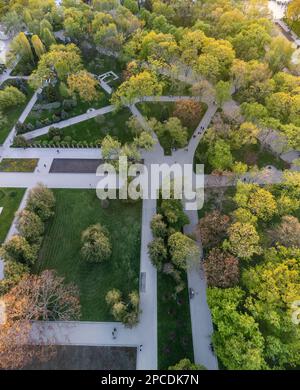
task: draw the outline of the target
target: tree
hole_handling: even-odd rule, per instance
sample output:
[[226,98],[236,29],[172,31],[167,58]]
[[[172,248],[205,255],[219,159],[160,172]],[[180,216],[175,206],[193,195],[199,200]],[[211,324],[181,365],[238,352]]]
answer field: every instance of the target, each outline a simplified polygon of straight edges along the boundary
[[208,286],[213,287],[217,287],[226,288],[231,287],[237,284],[239,280],[239,263],[238,259],[233,256],[229,253],[221,250],[217,248],[213,248],[205,259],[204,263],[204,267],[206,275]]
[[286,123],[287,122],[290,115],[291,106],[292,102],[292,98],[291,95],[285,92],[278,92],[271,94],[266,100],[266,106],[270,115],[271,116],[275,118],[280,120],[281,122]]
[[266,54],[266,59],[269,64],[270,68],[275,72],[280,71],[289,66],[291,61],[294,50],[292,45],[285,37],[279,36],[272,39],[269,49]]
[[114,289],[109,291],[106,295],[106,300],[107,304],[111,307],[111,312],[114,318],[118,321],[120,321],[126,325],[124,326],[131,327],[136,326],[138,322],[139,312],[139,295],[137,291],[133,291],[129,293],[126,301],[123,300],[122,294],[118,289]]
[[66,45],[53,45],[50,47],[50,51],[44,54],[39,61],[37,69],[33,71],[30,77],[30,83],[32,87],[37,88],[43,85],[46,80],[56,80],[57,78],[61,81],[66,81],[68,76],[75,73],[79,72],[83,67],[79,48],[74,44],[70,44]]
[[113,18],[110,14],[100,12],[95,15],[92,24],[93,36],[95,44],[107,49],[112,50],[120,50],[124,41],[124,37],[122,33],[119,32]]
[[69,89],[72,94],[78,93],[79,97],[86,102],[91,102],[95,100],[99,95],[99,94],[96,88],[98,82],[92,75],[85,71],[81,71],[77,73],[69,75],[67,81]]
[[232,167],[233,161],[233,157],[230,150],[230,145],[225,142],[224,140],[220,139],[218,139],[214,144],[210,144],[208,150],[207,155],[209,164],[215,169],[223,171],[224,170],[229,169]]
[[165,238],[167,235],[167,226],[163,219],[163,216],[160,214],[155,214],[152,219],[151,222],[151,228],[153,236],[159,238]]
[[45,341],[36,332],[35,336],[35,341],[40,347],[32,346],[32,321],[65,321],[78,320],[80,316],[79,291],[74,285],[64,283],[64,278],[57,276],[54,271],[45,271],[40,275],[26,275],[9,293],[4,296],[4,301],[6,313],[6,323],[0,327],[0,369],[11,369],[22,368],[33,360],[46,360],[53,356],[54,350],[48,345],[44,349]]
[[245,122],[240,125],[239,129],[231,129],[229,133],[230,141],[232,148],[237,149],[244,145],[255,144],[257,143],[258,133],[259,135],[259,130],[257,126],[250,122]]
[[197,227],[197,231],[200,236],[202,244],[205,248],[211,248],[217,246],[226,236],[230,218],[226,215],[222,215],[217,209],[208,213],[206,212],[204,217],[199,220]]
[[4,268],[4,277],[0,282],[0,296],[1,296],[7,293],[12,288],[19,283],[22,278],[27,274],[29,274],[29,269],[27,265],[23,264],[13,261],[5,261]]
[[196,127],[199,123],[202,117],[204,109],[201,103],[191,99],[185,99],[187,100],[183,100],[176,102],[175,106],[175,110],[174,110],[172,115],[178,118],[181,122],[183,126],[190,128],[196,128]]
[[134,138],[134,143],[137,148],[146,149],[144,150],[150,151],[153,147],[155,145],[156,141],[153,137],[151,133],[147,131],[143,131],[138,136]]
[[283,217],[281,223],[274,229],[270,231],[270,235],[273,240],[278,243],[287,247],[300,247],[300,223],[298,218],[288,215]]
[[8,12],[1,18],[1,23],[4,28],[4,33],[12,37],[13,36],[14,36],[22,30],[23,26],[23,22],[22,18],[16,11],[12,10]]
[[238,182],[237,189],[234,199],[238,206],[240,207],[249,209],[251,213],[264,221],[270,220],[277,212],[277,206],[276,201],[272,193],[254,184],[249,184]]
[[244,116],[247,121],[257,122],[262,119],[265,119],[268,115],[268,110],[263,105],[256,102],[251,103],[244,102],[241,106],[241,112]]
[[114,138],[109,135],[107,135],[102,141],[101,147],[103,159],[115,159],[119,156],[121,148],[121,144],[118,140]]
[[218,105],[222,107],[225,102],[231,99],[231,86],[230,82],[226,82],[221,80],[216,85],[216,100],[218,104]]
[[267,221],[271,219],[275,215],[277,211],[277,206],[276,201],[273,195],[268,191],[262,188],[258,188],[250,194],[249,200],[248,207],[252,213],[262,220]]
[[300,17],[300,1],[298,0],[292,0],[288,5],[286,14],[288,19],[289,19],[293,22],[299,21]]
[[27,37],[24,32],[21,32],[12,40],[11,45],[11,53],[10,51],[11,60],[18,59],[16,58],[21,59],[25,61],[33,62],[33,55],[30,43]]
[[7,86],[2,90],[0,90],[0,103],[1,109],[5,110],[10,108],[13,106],[17,106],[25,103],[26,99],[25,95],[18,89],[16,87],[12,86]]
[[43,44],[38,35],[33,35],[31,39],[32,45],[36,54],[38,58],[42,58],[41,57],[46,51],[46,50]]
[[6,261],[13,261],[18,262],[22,264],[28,265],[29,267],[33,265],[37,259],[38,251],[38,247],[35,245],[30,245],[24,237],[17,235],[13,236],[7,241],[3,244],[0,250],[2,258]]
[[200,259],[200,253],[199,248],[194,240],[179,232],[176,232],[171,235],[168,240],[168,244],[170,249],[170,253],[172,262],[176,267],[180,269],[185,270],[192,266],[196,261]]
[[136,98],[146,96],[161,95],[162,91],[162,83],[158,81],[157,76],[149,71],[144,71],[140,73],[132,76],[127,80],[121,84],[121,85],[113,95],[112,99],[112,103],[116,105],[125,104],[132,104]]
[[162,271],[163,266],[167,259],[168,255],[168,253],[167,248],[163,239],[159,237],[158,237],[151,241],[148,245],[148,251],[152,264],[156,267],[158,271]]
[[185,225],[189,223],[189,220],[184,211],[183,208],[181,201],[178,199],[163,199],[161,203],[160,210],[161,213],[165,218],[167,222],[168,226],[178,231],[181,231],[184,226]]
[[80,315],[79,290],[74,284],[66,284],[63,277],[58,276],[55,271],[45,270],[39,275],[28,275],[19,282],[4,298],[6,305],[7,315],[10,320],[15,321],[21,319],[31,321],[35,321],[39,320],[46,321],[69,321],[79,319]]
[[42,30],[41,28],[40,36],[43,42],[47,49],[49,49],[51,46],[56,44],[56,40],[52,32],[52,31],[47,28],[43,28]]
[[208,303],[211,309],[212,318],[215,329],[212,339],[216,354],[224,366],[230,370],[260,370],[269,368],[264,358],[264,339],[259,329],[258,323],[250,315],[238,312],[238,308],[243,303],[244,297],[244,293],[239,287],[222,289],[218,288],[208,288],[207,293]]
[[25,209],[19,212],[16,226],[20,234],[30,243],[34,243],[39,242],[44,232],[44,225],[42,221],[39,216],[32,212]]
[[171,117],[163,123],[157,122],[154,128],[159,138],[167,139],[169,144],[171,148],[182,148],[187,144],[188,140],[188,136],[187,129],[183,127],[180,120],[176,117]]
[[288,367],[296,367],[300,361],[298,342],[300,336],[299,327],[292,322],[291,317],[291,304],[300,297],[300,273],[299,262],[294,259],[283,259],[278,263],[273,261],[268,261],[244,271],[242,280],[249,294],[245,304],[246,308],[263,327],[267,332],[265,353],[267,358],[276,369],[285,369]]
[[236,222],[230,226],[228,230],[229,240],[225,245],[225,249],[228,246],[232,253],[236,255],[242,259],[249,260],[255,254],[261,253],[261,249],[259,245],[260,238],[255,228],[252,224],[248,223]]
[[54,215],[55,200],[53,192],[40,182],[37,186],[30,190],[27,200],[26,209],[38,215],[43,222],[44,222],[50,218]]
[[270,43],[271,39],[270,35],[266,27],[261,25],[256,22],[253,22],[244,28],[231,40],[238,57],[246,61],[255,60],[261,59],[264,55],[266,46]]
[[173,366],[171,366],[167,369],[170,370],[206,370],[207,368],[202,365],[193,363],[188,359],[186,358],[181,360]]
[[88,262],[102,263],[110,258],[112,250],[107,230],[99,224],[91,226],[85,230],[82,234],[81,240],[82,244],[81,253],[84,259]]

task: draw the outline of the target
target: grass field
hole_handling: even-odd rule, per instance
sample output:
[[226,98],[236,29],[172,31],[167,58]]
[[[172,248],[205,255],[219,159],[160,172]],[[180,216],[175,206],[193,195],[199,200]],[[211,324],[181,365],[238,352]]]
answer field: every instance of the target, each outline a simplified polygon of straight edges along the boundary
[[0,216],[0,245],[4,241],[14,218],[15,214],[18,209],[25,192],[25,189],[5,188],[0,188],[0,208],[4,207]]
[[[79,100],[76,106],[71,109],[67,111],[68,115],[68,118],[74,117],[82,114],[86,113],[89,108],[93,108],[98,109],[105,106],[109,104],[109,100],[106,94],[99,87],[99,91],[101,91],[101,97],[98,101],[94,102],[84,102]],[[41,110],[41,111],[33,109],[25,120],[25,124],[29,124],[29,123],[33,125],[35,129],[45,126],[45,124],[39,125],[38,122],[43,123],[44,119],[49,119],[52,123],[52,117],[56,112],[60,112],[62,108],[57,109],[47,110]],[[59,100],[63,101],[63,97]],[[53,123],[54,128],[56,123]],[[65,119],[60,119],[63,120]]]
[[[256,165],[260,169],[261,169],[269,165],[276,167],[278,169],[283,170],[289,168],[289,165],[271,152],[266,149],[262,148],[258,142],[257,144],[253,145],[247,145],[243,146],[237,150],[232,151],[234,161],[239,161],[245,163],[250,167]],[[198,146],[196,151],[194,160],[195,164],[204,164],[205,173],[208,174],[212,173],[213,169],[207,160],[207,156],[208,144],[204,142],[200,142]]]
[[[55,218],[49,222],[35,272],[39,272],[45,269],[55,269],[61,275],[65,277],[67,282],[73,282],[79,287],[82,310],[82,320],[97,321],[109,321],[113,320],[105,301],[106,292],[116,287],[126,294],[134,289],[138,289],[139,281],[140,253],[141,211],[141,202],[133,203],[125,203],[118,200],[111,200],[108,209],[102,208],[94,190],[59,189],[54,191],[56,202]],[[94,223],[100,223],[108,229],[110,236],[113,250],[111,259],[103,264],[95,264],[85,263],[81,258],[80,253],[81,245],[80,241],[82,231]]]
[[169,276],[158,272],[158,359],[158,369],[166,369],[170,366],[173,365],[183,358],[188,358],[193,362],[193,352],[192,335],[189,302],[188,292],[187,288],[180,294],[176,301],[172,296],[174,289],[174,282]]
[[[149,118],[147,119],[154,118],[158,120],[158,121],[163,122],[167,120],[174,115],[173,114],[176,108],[176,102],[143,102],[137,104],[137,108],[140,110],[144,117]],[[208,107],[203,103],[201,103],[202,107],[202,112],[199,113],[199,116],[193,125],[187,127],[188,136],[188,140],[190,140],[196,128],[200,122],[206,111]],[[165,152],[165,154],[170,155],[171,153],[170,139],[168,135],[164,136],[159,136],[159,141]]]
[[35,169],[39,160],[37,159],[21,159],[23,158],[18,159],[14,159],[4,158],[0,163],[0,172],[34,172]]
[[[33,94],[33,90],[28,86],[27,92],[26,99],[25,103],[21,105],[15,106],[10,109],[3,112],[7,120],[5,124],[1,126],[0,131],[0,145],[3,144],[7,137],[7,136],[14,126],[18,120],[24,109],[30,100]],[[6,84],[9,85],[8,81],[7,83],[2,84],[1,88],[4,88]]]
[[[78,142],[82,141],[93,142],[103,139],[107,134],[117,138],[121,143],[130,142],[133,140],[133,136],[126,124],[131,115],[130,111],[126,108],[124,108],[119,111],[106,114],[97,118],[94,118],[62,129],[63,138],[67,136],[71,136],[73,141],[74,140]],[[35,139],[34,141],[38,141],[49,140],[48,134]]]

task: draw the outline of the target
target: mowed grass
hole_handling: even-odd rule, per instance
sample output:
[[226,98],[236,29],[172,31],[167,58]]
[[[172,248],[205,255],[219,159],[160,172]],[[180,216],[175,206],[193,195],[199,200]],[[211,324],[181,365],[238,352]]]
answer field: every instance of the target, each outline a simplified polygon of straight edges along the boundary
[[187,288],[179,294],[176,301],[172,295],[175,287],[173,280],[167,275],[158,272],[158,358],[158,369],[166,369],[170,366],[175,364],[180,360],[184,358],[189,358],[192,362],[194,359],[193,352],[192,335],[189,303],[188,290]]
[[0,163],[0,172],[34,172],[35,169],[39,160],[37,159],[21,159],[23,158],[18,159],[14,159],[6,158],[8,159],[3,159]]
[[[62,139],[67,136],[70,136],[74,140],[78,142],[86,141],[89,142],[101,141],[107,134],[117,138],[122,143],[133,141],[133,135],[126,123],[132,115],[127,108],[123,108],[118,111],[109,113],[98,117],[90,119],[62,129]],[[39,141],[50,140],[47,134],[35,139],[35,141]]]
[[[131,203],[125,203],[118,200],[111,200],[107,209],[102,208],[100,200],[96,196],[95,190],[57,189],[54,193],[56,200],[55,216],[48,224],[40,254],[36,267],[35,272],[40,272],[45,269],[55,269],[60,275],[65,277],[66,282],[73,282],[80,288],[80,298],[82,309],[82,315],[81,320],[92,321],[109,321],[114,320],[105,301],[105,294],[113,288],[119,289],[125,294],[137,289],[139,285],[140,250],[141,218],[141,202]],[[89,225],[100,223],[108,229],[112,245],[112,255],[110,260],[102,264],[96,264],[86,263],[80,256],[81,242],[81,234]]]
[[6,237],[14,218],[15,214],[18,209],[25,192],[25,189],[5,188],[0,188],[0,208],[4,207],[0,216],[0,244],[2,244]]

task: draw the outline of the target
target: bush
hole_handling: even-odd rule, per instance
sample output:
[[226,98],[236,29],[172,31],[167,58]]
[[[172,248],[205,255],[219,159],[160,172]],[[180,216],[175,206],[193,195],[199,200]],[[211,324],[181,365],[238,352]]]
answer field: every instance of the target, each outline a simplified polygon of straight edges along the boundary
[[28,266],[32,266],[37,259],[38,251],[39,247],[35,245],[30,245],[24,237],[17,235],[15,235],[3,244],[0,251],[0,254],[6,262],[8,261],[12,261],[27,265]]
[[41,237],[44,232],[44,225],[42,221],[39,216],[32,212],[28,210],[24,209],[18,214],[17,225],[16,225],[19,232],[29,243],[37,243],[41,241]]
[[82,233],[82,247],[81,252],[82,256],[86,261],[91,262],[95,262],[100,263],[109,259],[111,255],[112,250],[111,245],[109,238],[108,231],[103,227],[99,224],[91,226]]
[[42,221],[46,221],[48,219],[53,216],[54,212],[53,211],[55,204],[55,199],[52,191],[42,184],[39,184],[31,190],[28,197],[26,209],[35,213],[39,216]]
[[24,275],[29,273],[29,269],[26,265],[12,261],[7,261],[5,262],[4,273],[4,279],[0,280],[0,296],[5,294],[20,282],[20,281],[24,276]]
[[15,147],[29,147],[30,144],[29,143],[23,136],[19,135],[15,137],[13,143]]

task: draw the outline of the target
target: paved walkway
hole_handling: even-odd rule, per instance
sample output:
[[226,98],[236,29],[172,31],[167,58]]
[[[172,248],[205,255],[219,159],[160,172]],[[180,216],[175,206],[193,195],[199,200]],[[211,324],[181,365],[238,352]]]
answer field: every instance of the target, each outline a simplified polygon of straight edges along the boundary
[[47,134],[50,128],[53,127],[59,128],[63,128],[97,117],[97,116],[106,114],[115,110],[115,107],[112,105],[110,105],[105,107],[98,109],[67,119],[44,127],[27,133],[23,134],[24,138],[28,140]]
[[[206,294],[206,282],[202,262],[202,261],[187,271],[189,288],[193,288],[195,295],[190,301],[190,308],[192,331],[193,338],[194,356],[195,363],[203,365],[210,370],[214,370],[218,369],[218,363],[216,358],[212,351],[210,346],[213,329],[210,311],[207,303]],[[190,220],[190,224],[184,227],[184,234],[193,234],[198,223],[198,215],[197,210],[193,211],[185,211]],[[202,245],[200,241],[198,241],[201,257],[203,256]]]

